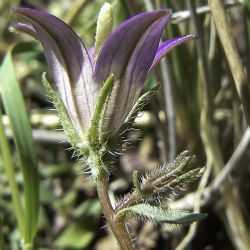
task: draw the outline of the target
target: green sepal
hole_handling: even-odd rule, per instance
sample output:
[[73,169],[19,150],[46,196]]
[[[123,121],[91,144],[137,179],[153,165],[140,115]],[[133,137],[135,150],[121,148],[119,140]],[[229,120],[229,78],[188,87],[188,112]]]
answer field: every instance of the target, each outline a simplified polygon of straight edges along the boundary
[[182,187],[183,186],[195,180],[196,179],[201,177],[204,173],[206,169],[206,167],[201,167],[203,168],[198,168],[191,170],[186,173],[182,174],[183,175],[178,176],[168,183],[168,186],[174,188]]
[[173,175],[178,175],[184,171],[186,172],[186,171],[192,167],[195,161],[195,156],[190,154],[188,150],[184,150],[186,151],[181,152],[176,158],[172,164],[171,162],[171,166],[169,169],[169,175],[175,176]]
[[[158,90],[159,90],[160,86],[158,83],[157,85],[148,91],[146,92],[138,99],[133,107],[129,113],[125,121],[119,130],[118,134],[117,132],[118,137],[122,137],[120,136],[126,137],[126,131],[128,131],[127,129],[131,127],[135,119],[138,114],[142,109],[150,100],[153,95],[155,95]],[[118,140],[120,138],[115,138],[115,140]]]
[[109,138],[108,146],[110,151],[119,151],[121,146],[122,145],[126,147],[126,145],[124,144],[120,144],[117,149],[117,145],[121,142],[127,137],[134,122],[134,121],[138,114],[142,109],[150,100],[152,96],[156,94],[156,93],[159,89],[160,85],[159,84],[154,87],[148,91],[146,92],[138,99],[129,113],[125,121],[121,126],[119,130],[116,135],[112,138]]
[[84,140],[85,139],[81,139],[74,128],[67,112],[64,105],[54,89],[52,87],[46,77],[45,71],[42,75],[42,82],[49,98],[52,100],[58,113],[59,118],[64,131],[69,142],[72,146],[72,147],[76,149],[80,149],[80,150],[84,148],[84,146],[80,146]]
[[146,201],[151,203],[152,201],[164,199],[165,197],[169,198],[170,195],[174,195],[177,190],[184,187],[189,183],[193,181],[202,176],[205,171],[206,167],[192,169],[194,164],[194,160],[195,156],[189,154],[187,150],[178,155],[174,162],[160,166],[157,167],[151,171],[144,174],[141,178],[139,190],[137,186],[135,190],[140,192],[136,192],[138,198],[142,201]]
[[121,210],[116,214],[117,218],[122,217],[126,215],[136,215],[145,219],[150,220],[156,223],[162,223],[187,225],[200,220],[206,218],[207,215],[202,213],[192,213],[188,211],[182,210],[175,210],[167,208],[163,208],[158,206],[154,206],[147,204],[138,204]]
[[132,180],[136,190],[137,190],[137,192],[141,193],[140,177],[139,173],[136,169],[134,172],[133,170]]
[[138,99],[133,107],[129,113],[126,119],[124,124],[121,128],[120,131],[124,131],[126,127],[126,126],[130,126],[134,121],[136,117],[138,114],[142,109],[150,100],[153,95],[155,95],[158,90],[159,90],[160,86],[158,83],[157,85],[148,91],[146,92]]
[[104,135],[103,128],[105,124],[105,118],[106,110],[109,99],[114,83],[114,76],[112,73],[112,75],[108,77],[103,86],[100,92],[95,109],[95,111],[93,117],[91,121],[91,125],[89,129],[88,138],[92,146],[100,145],[104,143],[104,139],[102,139],[106,136]]

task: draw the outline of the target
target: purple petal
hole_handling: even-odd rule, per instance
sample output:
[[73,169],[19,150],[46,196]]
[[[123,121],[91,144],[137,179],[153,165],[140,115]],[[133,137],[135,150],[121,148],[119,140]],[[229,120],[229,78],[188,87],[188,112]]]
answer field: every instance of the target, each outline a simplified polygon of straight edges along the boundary
[[56,86],[73,124],[82,137],[86,132],[90,125],[100,86],[93,80],[93,75],[92,66],[87,52],[83,44],[80,39],[70,27],[58,18],[45,12],[24,8],[18,8],[16,11],[30,20],[44,49],[45,54],[53,79],[54,83]]
[[33,37],[37,39],[37,36],[36,31],[33,26],[28,24],[22,23],[17,23],[11,26],[11,28],[20,32],[22,32],[32,36]]
[[97,59],[95,70],[95,76],[98,82],[104,82],[109,75],[113,73],[116,78],[120,79],[124,73],[126,69],[129,59],[138,43],[138,42],[147,30],[149,26],[163,17],[166,17],[166,14],[170,13],[170,9],[163,9],[161,10],[157,10],[150,12],[146,12],[135,16],[131,18],[119,25],[116,29],[108,38],[103,46]]
[[185,35],[187,36],[171,39],[161,44],[158,49],[152,65],[151,64],[151,69],[159,62],[162,57],[163,57],[175,47],[179,45],[188,40],[195,38],[195,36],[193,35]]
[[[131,109],[139,97],[149,70],[155,56],[163,30],[166,25],[169,18],[166,14],[166,10],[162,10],[160,16],[158,11],[156,11],[142,14],[131,19],[138,21],[135,24],[127,21],[129,26],[135,33],[131,33],[129,29],[130,37],[129,35],[130,40],[123,44],[124,47],[121,47],[122,41],[118,44],[118,46],[114,56],[121,55],[121,62],[118,57],[112,60],[110,73],[114,73],[119,83],[119,84],[113,92],[110,99],[112,104],[108,106],[107,112],[109,120],[106,130],[111,132],[112,135],[116,133],[126,118]],[[149,18],[152,22],[146,27],[144,27],[144,32],[138,35],[139,30],[137,28],[142,25],[141,17],[145,23]],[[103,50],[100,54],[106,54],[105,49],[107,49],[104,44]],[[128,45],[130,53],[123,53],[127,51]],[[158,14],[157,19],[155,16],[156,12]],[[115,60],[117,60],[116,64],[113,64]],[[103,73],[103,70],[97,73]],[[110,38],[114,39],[111,34]],[[129,43],[134,40],[133,44]],[[124,36],[123,32],[120,36]],[[135,42],[134,36],[137,38]],[[112,40],[116,44],[116,40]],[[153,20],[151,15],[155,18]],[[147,17],[145,20],[145,14]],[[117,30],[120,30],[119,26]],[[106,75],[102,75],[103,78]]]
[[95,50],[95,46],[91,46],[88,50],[88,54],[91,62],[94,67],[94,62]]

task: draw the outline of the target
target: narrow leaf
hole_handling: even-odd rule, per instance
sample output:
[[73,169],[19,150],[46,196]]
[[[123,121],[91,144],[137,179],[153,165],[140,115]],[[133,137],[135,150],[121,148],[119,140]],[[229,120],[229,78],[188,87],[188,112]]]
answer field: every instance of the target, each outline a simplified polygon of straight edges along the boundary
[[187,225],[205,218],[207,214],[197,213],[190,213],[189,211],[179,210],[174,210],[167,208],[162,208],[157,206],[153,206],[148,204],[138,204],[122,210],[121,210],[117,213],[117,217],[119,217],[124,216],[128,214],[135,215],[142,217],[146,219],[151,220],[157,223],[163,223],[178,224]]
[[38,176],[38,164],[34,144],[32,137],[32,133],[23,98],[16,78],[12,60],[12,56],[13,46],[8,52],[0,69],[0,79],[3,101],[6,112],[10,120],[12,130],[15,143],[19,157],[24,181],[25,203],[25,242],[31,243],[36,233],[36,228],[38,216],[39,202],[39,189],[38,185],[39,181]]

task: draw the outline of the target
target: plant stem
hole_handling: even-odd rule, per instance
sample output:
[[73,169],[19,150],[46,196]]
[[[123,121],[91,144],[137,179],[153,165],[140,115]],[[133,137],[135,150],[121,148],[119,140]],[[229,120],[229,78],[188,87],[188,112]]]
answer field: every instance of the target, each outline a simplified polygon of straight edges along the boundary
[[122,250],[130,250],[135,249],[128,233],[125,225],[124,218],[118,220],[116,219],[116,215],[113,208],[109,198],[108,191],[108,174],[105,170],[101,170],[101,171],[98,178],[97,179],[97,190],[99,198],[103,213],[111,229],[114,234],[121,249]]
[[129,195],[125,201],[120,201],[122,202],[118,203],[115,209],[115,212],[117,212],[125,208],[133,205],[136,204],[138,198],[136,194],[136,191],[135,191]]

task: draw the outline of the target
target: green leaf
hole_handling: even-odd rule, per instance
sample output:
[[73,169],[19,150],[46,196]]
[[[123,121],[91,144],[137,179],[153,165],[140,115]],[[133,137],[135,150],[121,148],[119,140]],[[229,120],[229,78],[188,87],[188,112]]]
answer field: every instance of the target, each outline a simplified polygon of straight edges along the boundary
[[86,218],[95,215],[99,215],[101,211],[100,203],[98,199],[87,199],[89,200],[85,201],[81,204],[75,209],[73,214],[74,218],[78,219],[81,218]]
[[64,174],[69,174],[70,170],[68,166],[65,164],[47,164],[45,165],[41,164],[41,174],[46,178],[55,178],[59,177]]
[[147,204],[139,204],[120,210],[117,214],[117,218],[122,217],[128,214],[137,215],[146,219],[151,220],[157,223],[163,223],[178,224],[187,225],[205,218],[207,216],[206,214],[198,213],[190,213],[189,211],[179,210],[174,210],[167,208],[163,208],[158,206],[154,206]]
[[23,97],[18,83],[16,77],[12,59],[12,55],[13,49],[18,49],[14,51],[22,52],[26,49],[29,49],[29,46],[20,48],[18,44],[10,48],[0,68],[0,76],[1,90],[4,106],[7,114],[9,118],[13,134],[15,145],[18,153],[24,181],[25,203],[25,242],[27,243],[32,242],[36,233],[39,205],[39,193],[38,164],[33,140],[32,136],[32,132],[29,121]]
[[74,249],[82,249],[88,246],[91,241],[94,237],[95,236],[94,231],[86,229],[83,227],[75,223],[76,224],[70,224],[63,232],[55,242],[55,246],[60,247]]
[[56,197],[51,188],[48,184],[47,182],[41,182],[40,187],[40,200],[42,204],[48,203],[46,204],[52,204],[56,199]]

